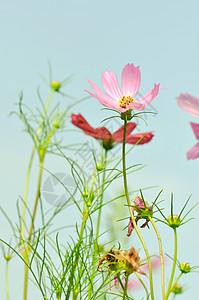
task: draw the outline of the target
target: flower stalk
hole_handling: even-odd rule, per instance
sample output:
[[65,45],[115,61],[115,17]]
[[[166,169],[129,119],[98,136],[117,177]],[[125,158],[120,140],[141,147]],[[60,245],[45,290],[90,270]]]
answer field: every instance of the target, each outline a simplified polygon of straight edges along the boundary
[[161,265],[161,280],[162,294],[164,300],[165,295],[164,278],[164,263],[163,254],[162,243],[160,235],[154,222],[152,218],[149,215],[149,219],[154,229],[158,239],[159,246],[159,250]]
[[126,171],[125,152],[125,146],[126,134],[127,120],[127,116],[125,120],[124,118],[124,125],[123,144],[122,156],[123,164],[123,173],[124,187],[127,203],[132,221],[137,234],[141,242],[147,258],[149,269],[150,290],[151,292],[151,299],[154,300],[153,282],[152,277],[152,269],[150,257],[145,243],[141,234],[140,233],[136,223],[135,220],[133,213],[131,209],[131,205],[129,196],[128,192],[127,181]]
[[173,243],[175,243],[174,248],[174,254],[173,263],[171,275],[168,287],[164,300],[167,300],[171,292],[171,289],[174,276],[176,264],[177,258],[177,232],[176,228],[172,229],[174,230],[174,238],[175,242]]

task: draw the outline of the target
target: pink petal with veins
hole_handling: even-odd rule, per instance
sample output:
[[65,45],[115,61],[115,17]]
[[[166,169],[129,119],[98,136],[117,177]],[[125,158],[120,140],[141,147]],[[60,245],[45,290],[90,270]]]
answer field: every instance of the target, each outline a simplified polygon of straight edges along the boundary
[[128,64],[123,68],[121,82],[122,80],[122,91],[123,95],[127,96],[130,95],[134,98],[136,95],[139,89],[141,77],[139,66],[137,67],[134,66],[133,63],[132,64]]
[[196,137],[196,139],[198,139],[199,141],[199,124],[198,124],[191,122],[190,121],[191,126]]
[[192,147],[187,153],[187,159],[195,159],[199,157],[199,143],[198,143]]
[[107,95],[99,88],[95,85],[95,83],[89,80],[87,80],[90,84],[94,92],[101,98],[108,102],[113,103],[111,102],[116,102],[116,101]]
[[104,89],[108,95],[117,101],[122,97],[122,94],[119,87],[116,74],[107,70],[105,71],[107,72],[102,72],[102,82]]
[[[160,87],[160,84],[156,85],[157,84],[154,84],[154,88],[146,94],[135,101],[138,103],[140,103],[144,104],[144,108],[153,101],[154,98],[158,95]],[[131,103],[128,107],[129,107],[133,104],[135,103]]]
[[184,94],[180,94],[180,96],[175,98],[177,100],[179,107],[180,107],[188,113],[198,118],[199,118],[199,98],[198,98],[187,93],[182,93]]

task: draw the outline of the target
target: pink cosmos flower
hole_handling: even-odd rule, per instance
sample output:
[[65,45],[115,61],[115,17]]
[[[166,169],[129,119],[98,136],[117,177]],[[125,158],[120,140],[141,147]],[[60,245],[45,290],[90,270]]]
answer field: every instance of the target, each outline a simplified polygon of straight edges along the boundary
[[188,113],[194,116],[195,117],[199,118],[199,98],[198,98],[187,93],[183,93],[185,94],[180,94],[180,96],[175,98],[177,100],[179,107],[180,107]]
[[135,98],[140,86],[141,75],[140,73],[139,66],[135,67],[132,62],[132,64],[128,64],[123,68],[121,80],[122,86],[122,92],[120,89],[118,83],[116,74],[107,70],[106,72],[102,72],[102,83],[106,94],[93,83],[92,81],[88,80],[95,94],[86,90],[89,94],[98,100],[101,104],[105,106],[116,110],[122,113],[127,112],[125,111],[136,109],[134,110],[142,111],[150,103],[151,103],[158,94],[160,88],[158,84],[154,84],[154,88],[143,96],[136,100]]
[[[192,147],[187,153],[187,159],[195,159],[199,157],[199,143],[198,143]],[[197,140],[199,140],[199,124],[198,124],[191,122],[190,123],[194,133]],[[199,99],[198,100],[199,102]]]

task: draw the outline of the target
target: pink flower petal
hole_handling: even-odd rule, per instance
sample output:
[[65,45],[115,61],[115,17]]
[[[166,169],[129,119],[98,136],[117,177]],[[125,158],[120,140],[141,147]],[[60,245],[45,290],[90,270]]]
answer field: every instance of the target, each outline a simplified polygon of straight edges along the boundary
[[125,96],[132,95],[132,97],[135,97],[139,89],[140,84],[141,76],[140,72],[139,67],[135,67],[132,62],[132,64],[128,64],[123,68],[121,82],[122,80],[122,92]]
[[153,101],[153,100],[158,94],[160,88],[159,85],[161,84],[155,85],[157,84],[154,84],[154,88],[146,94],[138,99],[134,102],[128,105],[128,109],[132,107],[133,109],[133,104],[136,103],[143,104],[144,106],[144,108]]
[[199,157],[199,143],[198,143],[192,147],[187,153],[187,159],[195,159]]
[[113,102],[117,102],[115,101],[114,100],[114,99],[105,94],[102,90],[95,85],[95,83],[89,80],[87,80],[90,84],[94,92],[101,98],[108,102],[112,103]]
[[199,98],[195,98],[197,97],[191,95],[187,93],[183,93],[185,94],[180,94],[180,96],[175,98],[177,100],[179,107],[180,107],[188,113],[198,118],[199,118]]
[[105,71],[107,72],[102,72],[102,82],[104,89],[109,96],[110,96],[117,101],[122,97],[122,94],[119,87],[116,74],[107,70]]
[[199,141],[199,124],[198,124],[191,122],[190,121],[191,126],[196,137],[196,139],[198,139]]

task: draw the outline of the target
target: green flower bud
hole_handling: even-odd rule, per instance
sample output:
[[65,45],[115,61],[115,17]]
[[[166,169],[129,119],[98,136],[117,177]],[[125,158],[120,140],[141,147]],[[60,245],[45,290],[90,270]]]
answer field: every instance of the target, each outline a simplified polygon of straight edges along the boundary
[[11,255],[5,255],[4,258],[8,261],[12,258]]
[[184,262],[180,264],[179,268],[182,273],[189,273],[191,270],[191,268],[189,264]]
[[182,286],[180,284],[176,284],[172,289],[171,291],[175,294],[182,294],[183,290],[182,291]]
[[55,128],[59,128],[60,127],[60,123],[59,123],[55,121],[53,123],[53,127]]
[[51,88],[55,91],[59,91],[59,90],[61,86],[60,82],[56,81],[52,81],[51,86]]
[[98,162],[96,166],[97,170],[100,171],[104,168],[103,167],[102,163]]
[[89,196],[89,198],[87,202],[87,206],[90,207],[91,206],[95,196],[94,195],[92,192]]
[[87,198],[88,196],[88,192],[85,190],[82,194],[83,199],[84,198]]
[[180,226],[181,222],[181,221],[178,215],[172,215],[174,216],[170,215],[167,220],[168,220],[169,224],[169,226],[173,228],[174,229]]

